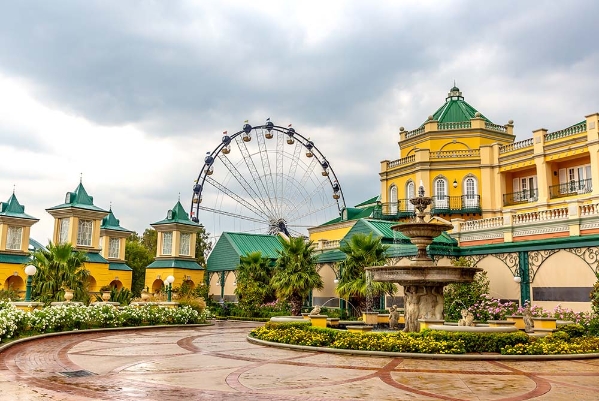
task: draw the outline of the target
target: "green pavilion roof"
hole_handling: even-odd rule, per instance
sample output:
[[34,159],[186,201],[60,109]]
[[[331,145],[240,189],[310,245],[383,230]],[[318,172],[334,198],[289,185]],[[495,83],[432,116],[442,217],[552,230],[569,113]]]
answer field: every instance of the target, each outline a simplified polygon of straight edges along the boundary
[[[434,120],[438,121],[439,123],[456,122],[463,122],[470,121],[478,111],[463,99],[462,93],[455,85],[449,92],[445,103],[432,114]],[[486,122],[491,122],[488,118],[481,114],[479,118],[483,118]]]
[[101,229],[118,231],[129,232],[133,232],[121,226],[120,227],[120,222],[114,215],[111,208],[109,210],[109,214],[103,218],[101,226]]
[[195,260],[186,260],[175,258],[168,258],[164,259],[160,259],[156,260],[149,265],[146,269],[163,268],[176,268],[190,270],[203,270],[204,268],[198,264]]
[[65,203],[52,207],[46,210],[54,210],[70,208],[74,208],[81,209],[104,212],[108,212],[107,211],[98,207],[93,204],[93,197],[89,195],[82,184],[83,183],[79,183],[78,187],[72,192],[67,192],[65,199]]
[[132,271],[133,269],[123,262],[110,262],[109,265],[109,270],[124,271]]
[[235,270],[240,262],[240,257],[253,252],[260,252],[264,258],[273,260],[278,258],[278,251],[282,250],[283,248],[278,236],[259,234],[224,232],[220,237],[210,254],[207,261],[207,270],[212,271]]
[[152,226],[166,224],[180,224],[196,226],[200,227],[199,223],[196,223],[190,220],[188,213],[184,209],[179,200],[172,209],[168,211],[166,219],[150,224]]
[[24,212],[25,209],[23,205],[20,204],[14,193],[10,197],[7,202],[0,202],[0,216],[12,217],[17,218],[32,220],[39,220],[34,217],[29,215]]
[[[371,232],[375,236],[381,238],[383,243],[388,244],[402,244],[411,245],[410,239],[400,232],[391,230],[391,227],[402,223],[390,221],[365,219],[360,219],[350,230],[341,241],[346,241],[357,233],[370,234]],[[432,245],[449,246],[457,246],[457,241],[448,234],[444,233],[434,239]]]

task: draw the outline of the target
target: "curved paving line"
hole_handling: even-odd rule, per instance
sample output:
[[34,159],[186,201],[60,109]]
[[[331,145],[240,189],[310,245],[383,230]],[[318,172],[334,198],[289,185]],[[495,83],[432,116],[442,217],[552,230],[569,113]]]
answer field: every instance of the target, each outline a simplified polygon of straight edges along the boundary
[[305,351],[368,356],[397,357],[415,359],[459,360],[480,361],[506,360],[531,361],[566,360],[595,359],[599,358],[599,353],[581,354],[537,355],[515,355],[483,354],[435,354],[413,353],[390,352],[380,351],[371,351],[340,349],[325,347],[306,346],[272,342],[255,338],[247,334],[247,341],[254,344],[279,348]]

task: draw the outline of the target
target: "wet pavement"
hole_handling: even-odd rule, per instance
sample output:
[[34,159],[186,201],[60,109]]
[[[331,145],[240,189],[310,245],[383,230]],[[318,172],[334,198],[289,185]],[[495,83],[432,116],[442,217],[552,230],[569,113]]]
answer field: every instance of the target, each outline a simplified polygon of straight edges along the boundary
[[539,361],[449,361],[357,356],[294,351],[250,344],[246,340],[247,333],[259,324],[236,322],[217,322],[214,326],[89,333],[52,337],[16,345],[0,354],[0,400],[154,400],[158,401],[181,400],[405,400],[599,400],[599,360]]

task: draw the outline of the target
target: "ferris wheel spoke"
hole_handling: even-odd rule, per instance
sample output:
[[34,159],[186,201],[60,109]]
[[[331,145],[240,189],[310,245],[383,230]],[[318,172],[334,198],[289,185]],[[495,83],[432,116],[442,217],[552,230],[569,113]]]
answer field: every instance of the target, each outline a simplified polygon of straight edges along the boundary
[[253,179],[260,194],[261,199],[267,199],[269,202],[272,210],[274,208],[271,199],[268,195],[266,188],[259,174],[251,156],[247,148],[246,143],[242,139],[240,135],[235,138],[238,147],[243,157],[245,164],[250,172]]
[[[284,145],[284,139],[285,133],[277,131],[276,156],[276,196],[278,206],[283,202],[279,201],[284,198],[283,177],[283,167]],[[281,216],[283,211],[281,206],[279,206],[278,215]]]
[[313,191],[304,197],[300,202],[296,203],[291,211],[287,215],[289,221],[294,220],[296,215],[299,211],[300,207],[304,207],[308,204],[308,200],[313,198],[316,195],[323,190],[324,186],[329,182],[326,180],[322,180],[319,185],[316,186]]
[[[315,157],[313,157],[310,163],[306,169],[298,185],[294,189],[289,197],[292,200],[300,196],[300,192],[302,188],[305,188],[308,180],[313,173],[318,163]],[[297,205],[291,203],[289,208],[285,211],[286,216],[292,210],[294,210]]]
[[264,178],[266,182],[266,189],[268,198],[272,199],[276,194],[274,183],[272,179],[271,172],[270,162],[264,136],[263,130],[256,130],[256,134],[262,166],[263,168]]
[[302,233],[298,231],[292,229],[287,226],[288,231],[291,233],[296,234],[293,236],[298,237],[302,237],[306,236]]
[[328,204],[323,206],[317,209],[312,210],[309,212],[294,218],[293,220],[296,221],[300,221],[304,218],[327,209],[331,207],[336,205],[336,200]]
[[268,219],[268,215],[263,211],[257,208],[248,202],[243,198],[221,184],[215,180],[208,176],[205,181],[208,183],[244,207],[258,216]]
[[255,202],[257,207],[261,210],[263,214],[268,215],[267,211],[272,209],[266,203],[260,195],[255,191],[253,186],[248,183],[241,173],[229,159],[226,155],[219,154],[219,158],[231,174],[245,191],[249,198]]
[[218,214],[241,219],[254,222],[257,223],[268,225],[268,220],[262,220],[230,212],[229,212],[222,210],[211,208],[199,205],[199,209],[208,212]]

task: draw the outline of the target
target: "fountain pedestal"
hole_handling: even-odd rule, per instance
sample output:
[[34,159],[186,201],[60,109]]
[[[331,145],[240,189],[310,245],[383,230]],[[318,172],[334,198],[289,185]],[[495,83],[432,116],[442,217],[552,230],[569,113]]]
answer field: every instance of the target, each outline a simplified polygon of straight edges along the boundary
[[433,200],[429,197],[424,197],[424,188],[420,187],[419,196],[410,200],[418,212],[416,216],[416,222],[396,225],[390,229],[403,233],[417,247],[418,253],[409,266],[379,266],[367,267],[366,269],[372,276],[372,281],[394,282],[404,287],[405,321],[405,331],[412,332],[420,330],[419,319],[431,319],[440,321],[444,319],[444,302],[443,287],[449,283],[472,282],[475,274],[483,269],[467,267],[436,266],[434,262],[428,255],[426,249],[432,242],[434,238],[453,228],[451,224],[424,222],[424,211]]

